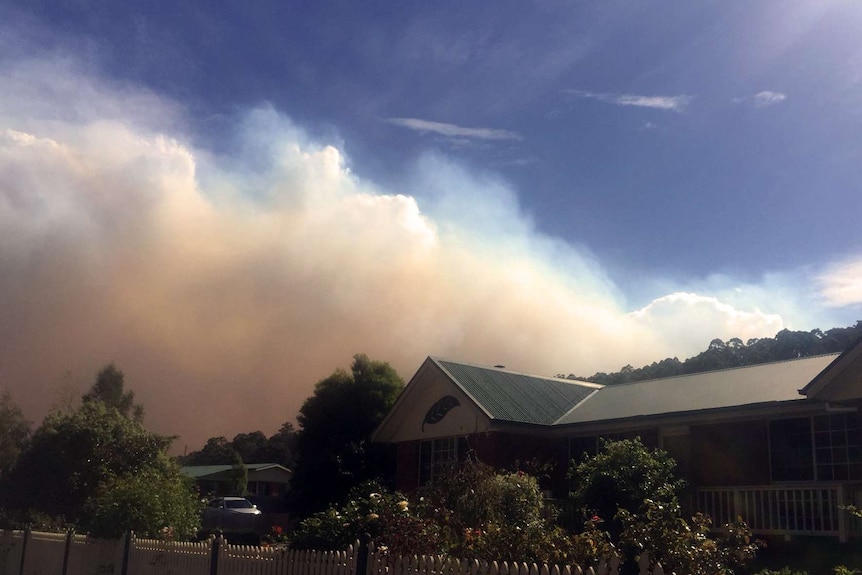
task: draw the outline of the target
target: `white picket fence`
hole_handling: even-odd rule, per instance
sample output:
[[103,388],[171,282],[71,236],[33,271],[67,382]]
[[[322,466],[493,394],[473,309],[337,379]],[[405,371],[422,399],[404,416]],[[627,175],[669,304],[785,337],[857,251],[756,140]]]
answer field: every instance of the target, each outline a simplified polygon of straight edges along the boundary
[[[619,575],[618,559],[584,570],[579,567],[542,565],[531,563],[461,560],[443,556],[394,556],[372,545],[363,548],[358,542],[343,551],[294,550],[281,547],[266,547],[233,545],[220,538],[194,543],[141,539],[131,536],[118,540],[97,540],[81,535],[15,531],[0,531],[0,575]],[[660,565],[650,570],[645,557],[639,565],[641,575],[666,575]]]
[[[457,559],[445,556],[389,556],[385,553],[374,552],[373,547],[365,575],[619,575],[620,562],[618,558],[614,558],[609,562],[585,569],[577,566],[563,566],[521,562],[505,562]],[[640,575],[667,575],[660,565],[656,565],[650,572],[649,559],[644,555],[638,565]]]

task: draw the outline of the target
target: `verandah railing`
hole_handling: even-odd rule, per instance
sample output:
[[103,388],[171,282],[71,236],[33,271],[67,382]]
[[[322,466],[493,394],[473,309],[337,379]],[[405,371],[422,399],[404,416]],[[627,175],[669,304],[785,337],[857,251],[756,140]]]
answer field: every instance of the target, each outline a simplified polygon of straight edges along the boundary
[[781,486],[777,485],[759,486],[712,487],[698,489],[695,495],[695,509],[711,516],[714,525],[723,525],[741,516],[755,534],[811,535],[838,536],[841,541],[847,541],[848,537],[859,533],[858,521],[841,507],[854,503],[854,491],[859,485],[838,483],[830,484],[821,483],[808,486]]

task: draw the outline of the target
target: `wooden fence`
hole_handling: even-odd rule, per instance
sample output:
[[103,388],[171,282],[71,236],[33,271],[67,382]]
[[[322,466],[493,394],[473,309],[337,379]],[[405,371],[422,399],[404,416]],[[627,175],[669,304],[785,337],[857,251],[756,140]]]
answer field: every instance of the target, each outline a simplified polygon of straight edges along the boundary
[[[619,560],[585,570],[578,567],[541,565],[530,563],[461,560],[440,556],[394,556],[381,549],[356,543],[343,551],[310,551],[273,547],[231,545],[221,537],[195,543],[140,539],[130,535],[119,540],[92,539],[82,535],[47,533],[28,531],[0,531],[0,575],[619,575]],[[659,565],[650,572],[645,557],[639,566],[641,575],[666,575]]]

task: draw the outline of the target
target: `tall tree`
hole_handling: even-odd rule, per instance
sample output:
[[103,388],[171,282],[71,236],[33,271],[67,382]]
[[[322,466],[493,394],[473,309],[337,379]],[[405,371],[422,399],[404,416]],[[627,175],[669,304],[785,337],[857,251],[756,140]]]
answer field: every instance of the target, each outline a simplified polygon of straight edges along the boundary
[[30,432],[30,424],[24,417],[23,413],[13,399],[11,393],[5,389],[0,396],[0,478],[4,477],[14,465],[25,446]]
[[365,354],[355,355],[350,373],[340,369],[316,384],[313,395],[304,402],[299,412],[298,457],[294,471],[291,497],[293,510],[301,515],[322,509],[327,505],[343,500],[350,488],[365,480],[385,474],[389,466],[390,450],[383,446],[369,444],[370,434],[383,419],[403,388],[403,380],[388,363],[369,359]]
[[131,418],[138,422],[143,421],[144,411],[143,406],[134,402],[134,392],[125,390],[124,374],[112,362],[102,368],[96,377],[96,381],[87,393],[82,396],[83,403],[95,401],[100,401],[110,408],[116,409],[123,415]]
[[183,465],[193,466],[194,465],[230,465],[235,459],[237,452],[226,438],[222,436],[209,438],[202,449],[190,453],[180,458]]
[[267,455],[268,444],[269,442],[266,436],[260,431],[255,431],[250,433],[241,433],[236,435],[231,442],[231,446],[239,455],[244,462],[251,463],[260,463],[269,462],[269,459],[264,459]]
[[280,464],[288,468],[293,468],[296,457],[297,432],[291,422],[285,422],[278,431],[269,438],[266,461]]

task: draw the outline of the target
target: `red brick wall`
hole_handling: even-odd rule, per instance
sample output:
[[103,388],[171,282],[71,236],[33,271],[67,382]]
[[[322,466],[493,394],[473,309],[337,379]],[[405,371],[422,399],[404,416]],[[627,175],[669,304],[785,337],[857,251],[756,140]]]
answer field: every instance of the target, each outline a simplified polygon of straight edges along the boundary
[[397,444],[396,459],[396,489],[403,492],[408,492],[418,488],[420,445],[420,441],[410,441]]

